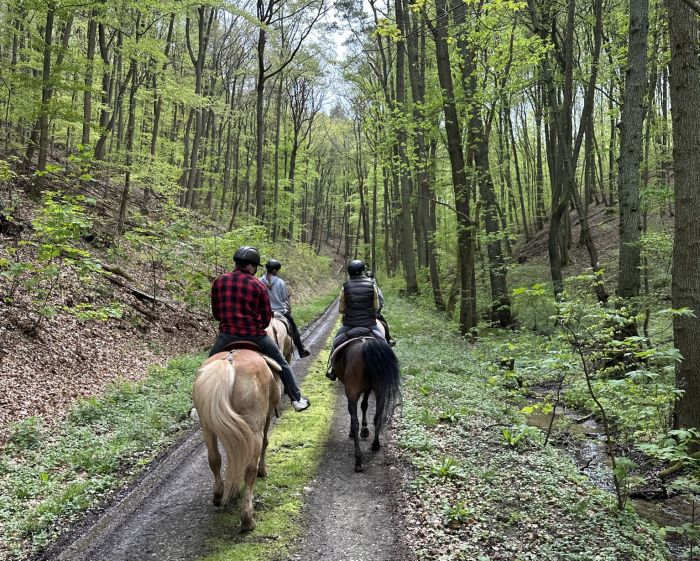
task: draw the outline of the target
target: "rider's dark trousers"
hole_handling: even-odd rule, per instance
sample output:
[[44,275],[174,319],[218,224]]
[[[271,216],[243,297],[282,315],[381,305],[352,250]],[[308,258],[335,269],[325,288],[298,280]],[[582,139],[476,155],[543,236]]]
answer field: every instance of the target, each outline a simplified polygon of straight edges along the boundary
[[293,401],[299,400],[301,396],[300,391],[296,383],[292,370],[274,341],[268,335],[258,336],[237,336],[220,332],[208,356],[212,356],[220,351],[230,343],[240,341],[250,341],[257,344],[260,348],[261,352],[276,361],[282,368],[280,375],[285,391]]
[[291,335],[295,345],[298,351],[301,351],[305,348],[301,340],[299,332],[290,312],[288,312],[283,315],[289,322],[291,327],[291,331],[292,331]]

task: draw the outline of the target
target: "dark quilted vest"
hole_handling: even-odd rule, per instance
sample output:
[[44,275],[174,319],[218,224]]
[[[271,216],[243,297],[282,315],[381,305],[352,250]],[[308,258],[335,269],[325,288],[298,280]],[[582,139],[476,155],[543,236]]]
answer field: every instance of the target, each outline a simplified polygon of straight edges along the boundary
[[373,280],[363,276],[358,277],[352,277],[343,285],[345,304],[345,311],[343,325],[353,327],[371,327],[375,325],[376,321],[376,314],[374,306],[374,284]]

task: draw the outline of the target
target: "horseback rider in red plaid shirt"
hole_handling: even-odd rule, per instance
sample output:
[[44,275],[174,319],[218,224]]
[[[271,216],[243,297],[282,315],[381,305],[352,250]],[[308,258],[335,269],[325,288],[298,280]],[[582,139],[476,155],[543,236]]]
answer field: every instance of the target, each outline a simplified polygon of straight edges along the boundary
[[219,276],[212,285],[211,294],[212,311],[215,319],[219,321],[219,334],[209,354],[211,356],[223,350],[228,344],[239,341],[249,341],[257,344],[261,352],[279,363],[282,369],[280,375],[285,391],[289,395],[295,411],[301,411],[309,407],[309,401],[301,395],[292,371],[275,342],[264,332],[273,316],[266,288],[256,277],[257,268],[260,264],[260,255],[256,247],[242,246],[237,249],[234,255],[235,270]]

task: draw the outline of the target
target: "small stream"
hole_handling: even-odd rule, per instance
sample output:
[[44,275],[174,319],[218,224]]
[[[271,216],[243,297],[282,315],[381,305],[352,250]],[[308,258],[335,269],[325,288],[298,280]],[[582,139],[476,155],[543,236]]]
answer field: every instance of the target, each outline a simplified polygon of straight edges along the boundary
[[[578,422],[575,413],[565,409],[556,414],[553,426],[553,432],[564,430],[569,438],[559,439],[556,445],[570,453],[580,471],[589,477],[596,487],[614,494],[614,488],[610,457],[606,450],[604,428],[593,418],[589,418],[582,422]],[[661,527],[677,527],[692,520],[692,505],[686,498],[679,495],[674,495],[667,498],[652,500],[641,498],[628,499],[639,515]],[[687,560],[688,548],[688,539],[675,533],[667,533],[666,540],[671,559],[675,561]],[[551,414],[534,413],[527,416],[527,424],[547,431],[551,421]]]

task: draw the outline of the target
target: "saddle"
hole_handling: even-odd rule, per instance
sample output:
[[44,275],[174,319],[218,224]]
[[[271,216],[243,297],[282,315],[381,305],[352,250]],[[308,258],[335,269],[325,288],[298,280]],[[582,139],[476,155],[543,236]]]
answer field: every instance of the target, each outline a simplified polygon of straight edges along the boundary
[[261,352],[260,347],[255,343],[251,341],[235,341],[226,345],[220,352],[227,352],[232,354],[240,350],[250,350],[259,353],[270,367],[273,373],[279,373],[282,369],[280,365],[274,360]]
[[333,344],[333,350],[329,359],[331,364],[334,364],[340,350],[356,339],[361,339],[374,338],[381,339],[375,336],[375,332],[371,329],[367,327],[352,327],[350,330],[335,337]]

